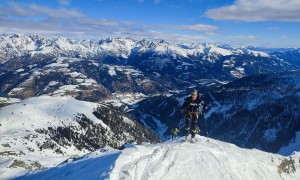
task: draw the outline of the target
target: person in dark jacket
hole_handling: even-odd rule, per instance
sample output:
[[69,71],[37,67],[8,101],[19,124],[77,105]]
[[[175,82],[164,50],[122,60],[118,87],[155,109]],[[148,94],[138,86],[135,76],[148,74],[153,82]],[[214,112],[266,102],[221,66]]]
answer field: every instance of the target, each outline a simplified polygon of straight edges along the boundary
[[[208,107],[207,106],[202,99],[200,94],[197,90],[193,90],[190,96],[186,98],[182,106],[181,107],[180,114],[184,114],[183,113],[185,109],[187,110],[186,117],[186,123],[185,127],[186,133],[186,140],[190,132],[190,128],[191,130],[192,138],[191,142],[193,141],[194,143],[194,139],[193,139],[198,132],[199,134],[199,128],[197,125],[198,120],[199,112],[202,113],[207,110]],[[200,109],[202,105],[203,109]]]

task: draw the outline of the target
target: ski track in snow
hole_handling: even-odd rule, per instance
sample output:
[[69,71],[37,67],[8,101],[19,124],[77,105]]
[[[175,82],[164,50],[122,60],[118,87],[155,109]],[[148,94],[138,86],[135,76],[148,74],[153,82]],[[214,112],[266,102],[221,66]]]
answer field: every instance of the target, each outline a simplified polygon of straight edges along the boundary
[[[256,150],[243,149],[231,144],[220,142],[211,139],[208,143],[204,137],[197,137],[197,144],[168,142],[157,146],[150,145],[146,146],[137,146],[133,149],[126,149],[124,152],[122,157],[118,159],[109,179],[139,180],[150,179],[160,179],[162,180],[179,178],[182,179],[199,179],[200,176],[204,179],[275,179],[282,179],[277,172],[277,167],[279,163],[271,163],[271,157],[276,157],[273,159],[281,155],[266,153]],[[287,177],[287,179],[298,179],[293,177]]]
[[[155,179],[157,178],[153,175],[156,173],[163,174],[167,175],[170,170],[170,169],[174,164],[174,160],[178,153],[179,152],[170,151],[172,150],[170,149],[175,147],[168,146],[165,148],[158,147],[150,150],[144,149],[140,149],[148,152],[145,154],[141,154],[141,152],[135,152],[130,155],[131,159],[129,159],[129,162],[125,163],[119,167],[115,167],[117,168],[112,172],[111,179],[132,179],[132,177],[135,177],[135,179]],[[121,162],[122,160],[123,159],[118,160]],[[131,158],[134,157],[136,158]],[[164,179],[167,177],[163,178]]]

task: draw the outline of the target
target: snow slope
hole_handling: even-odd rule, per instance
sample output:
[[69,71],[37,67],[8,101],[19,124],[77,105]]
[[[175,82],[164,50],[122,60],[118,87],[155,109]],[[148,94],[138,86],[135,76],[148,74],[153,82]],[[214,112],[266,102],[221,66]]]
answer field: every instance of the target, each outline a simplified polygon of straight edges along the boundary
[[19,167],[15,168],[8,168],[13,164],[14,160],[25,162],[27,164],[31,164],[37,162],[44,167],[51,167],[55,166],[66,159],[75,156],[81,156],[88,152],[87,150],[77,150],[74,146],[66,147],[59,146],[64,154],[56,153],[54,150],[46,149],[41,150],[39,146],[49,140],[49,136],[37,133],[37,129],[49,127],[57,127],[63,124],[76,126],[77,124],[74,120],[78,112],[84,114],[96,123],[99,123],[106,126],[103,122],[95,117],[92,113],[98,104],[94,103],[79,101],[69,97],[64,97],[58,98],[46,96],[41,96],[39,97],[27,99],[19,103],[4,107],[0,109],[0,152],[1,156],[0,169],[0,179],[10,177],[11,173],[16,175],[20,173],[21,174],[28,171],[28,170]]
[[77,100],[71,97],[62,97],[40,96],[39,97],[29,98],[18,103],[10,105],[0,108],[0,180],[23,175],[30,170],[36,171],[45,168],[54,167],[69,158],[80,157],[97,149],[107,146],[118,148],[127,142],[159,142],[159,140],[154,140],[156,136],[154,132],[150,131],[131,119],[127,117],[122,113],[98,103],[94,103]]
[[170,179],[186,179],[190,180],[197,179],[220,179],[224,180],[231,179],[242,179],[277,180],[283,179],[300,179],[300,169],[299,154],[290,157],[295,160],[296,173],[287,174],[283,173],[280,175],[278,172],[278,167],[284,157],[280,155],[263,152],[255,149],[243,149],[231,144],[209,139],[209,141],[204,137],[197,136],[197,143],[193,144],[188,142],[180,143],[182,142],[171,141],[159,144],[130,145],[122,151],[109,149],[105,153],[102,149],[84,157],[82,159],[61,165],[57,167],[35,174],[30,174],[16,179],[22,180],[47,179],[63,180],[74,179],[110,179],[114,180],[125,179],[135,179],[146,180],[150,179],[157,180],[161,179],[165,180]]

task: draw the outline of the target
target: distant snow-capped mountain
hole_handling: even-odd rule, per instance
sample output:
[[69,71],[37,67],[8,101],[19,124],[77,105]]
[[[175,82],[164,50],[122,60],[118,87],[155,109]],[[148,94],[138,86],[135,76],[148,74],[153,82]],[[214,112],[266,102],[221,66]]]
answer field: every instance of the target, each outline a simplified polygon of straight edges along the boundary
[[268,53],[257,51],[255,53],[237,48],[231,48],[205,43],[193,44],[180,44],[170,43],[163,41],[158,42],[143,40],[139,41],[128,38],[109,38],[101,40],[97,43],[90,40],[76,41],[62,37],[54,38],[50,38],[37,35],[32,35],[28,36],[16,34],[12,36],[3,35],[0,38],[0,50],[2,53],[0,61],[2,63],[14,58],[29,56],[32,58],[43,55],[63,56],[98,59],[107,56],[113,56],[116,58],[128,58],[133,53],[153,53],[157,55],[168,55],[174,58],[179,57],[199,57],[205,55],[209,56],[208,61],[219,56],[246,54],[257,56],[269,56]]
[[35,64],[41,65],[41,63],[50,63],[58,57],[75,58],[79,58],[85,60],[92,60],[96,63],[103,63],[119,65],[130,65],[141,71],[152,80],[159,78],[172,83],[171,87],[167,84],[167,88],[171,88],[178,81],[181,87],[184,82],[194,83],[201,79],[207,79],[232,80],[250,75],[296,69],[299,65],[294,61],[290,61],[282,55],[278,57],[274,54],[269,54],[265,52],[244,48],[231,47],[227,45],[220,45],[204,43],[179,44],[162,41],[158,42],[143,40],[138,41],[130,38],[109,38],[95,42],[88,40],[84,40],[80,42],[60,37],[58,38],[50,38],[37,35],[26,36],[24,35],[15,35],[13,36],[2,36],[0,39],[0,69],[9,70],[24,66],[31,66]]

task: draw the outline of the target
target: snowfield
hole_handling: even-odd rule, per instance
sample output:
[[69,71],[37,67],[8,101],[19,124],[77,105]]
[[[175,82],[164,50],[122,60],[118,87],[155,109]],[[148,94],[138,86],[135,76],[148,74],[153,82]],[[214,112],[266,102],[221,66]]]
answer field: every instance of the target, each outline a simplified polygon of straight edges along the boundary
[[88,152],[84,150],[80,151],[74,147],[61,147],[64,155],[55,153],[54,151],[49,149],[42,150],[41,151],[37,144],[42,144],[48,141],[49,137],[38,133],[37,129],[49,127],[56,127],[62,124],[69,124],[75,126],[78,124],[73,121],[78,113],[84,114],[89,118],[96,123],[106,126],[102,121],[98,119],[92,114],[95,108],[97,108],[98,104],[76,100],[70,97],[59,97],[41,96],[39,97],[29,98],[18,103],[7,106],[0,109],[0,179],[5,179],[26,173],[28,170],[19,167],[13,168],[9,168],[14,162],[14,160],[18,161],[22,161],[27,164],[31,164],[37,162],[44,167],[51,167],[55,166],[68,158],[75,156],[81,156]]
[[78,160],[68,162],[57,167],[34,174],[30,174],[16,179],[22,180],[49,179],[61,180],[76,179],[105,179],[118,180],[122,179],[127,180],[169,180],[179,179],[186,180],[202,179],[225,180],[230,180],[234,179],[239,180],[255,180],[253,179],[262,180],[279,180],[283,179],[287,180],[300,179],[300,161],[299,163],[300,154],[293,154],[290,158],[294,159],[295,172],[289,174],[280,172],[278,168],[282,161],[286,157],[276,154],[267,153],[254,149],[246,149],[240,148],[232,144],[226,143],[200,136],[196,136],[197,141],[194,145],[188,142],[179,142],[183,139],[179,139],[158,144],[129,145],[123,150],[114,150],[110,148],[104,148],[85,156]]
[[100,148],[108,146],[116,148],[120,148],[124,144],[128,142],[161,142],[160,138],[151,131],[143,127],[135,121],[120,112],[108,107],[103,104],[80,101],[70,97],[62,97],[40,96],[22,100],[17,103],[5,106],[0,108],[0,180],[5,179],[9,179],[24,175],[29,171],[37,171],[54,167],[71,158],[79,158]]

